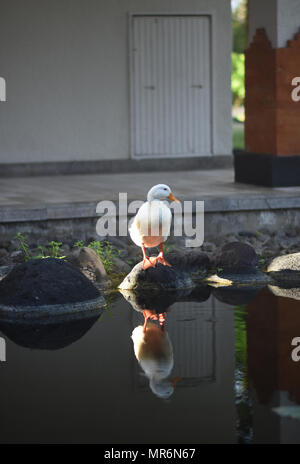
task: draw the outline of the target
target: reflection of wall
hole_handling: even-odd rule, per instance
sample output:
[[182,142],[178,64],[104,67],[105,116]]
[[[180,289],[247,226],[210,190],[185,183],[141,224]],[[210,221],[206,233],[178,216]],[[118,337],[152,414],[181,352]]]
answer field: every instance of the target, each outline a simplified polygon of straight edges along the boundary
[[[23,349],[7,341],[7,361],[1,373],[0,409],[3,420],[0,426],[0,442],[43,442],[134,443],[208,443],[235,442],[234,369],[234,335],[233,312],[230,307],[211,298],[201,305],[200,312],[207,308],[209,313],[215,311],[215,381],[202,383],[188,388],[178,388],[168,402],[157,399],[149,389],[141,389],[135,384],[136,378],[134,374],[137,366],[131,339],[133,308],[121,298],[111,310],[102,317],[82,339],[66,348],[52,352]],[[179,310],[168,315],[167,327],[176,324]],[[141,324],[142,316],[138,315]]]
[[300,404],[300,363],[293,362],[291,358],[292,347],[291,342],[294,336],[300,336],[300,302],[289,298],[276,297],[267,290],[263,290],[248,307],[247,325],[248,361],[249,375],[255,390],[253,395],[254,401],[254,438],[256,442],[277,442],[280,438],[288,441],[286,427],[290,429],[291,437],[297,433],[300,441],[300,422],[281,419],[270,411],[272,407],[287,405],[292,399]]

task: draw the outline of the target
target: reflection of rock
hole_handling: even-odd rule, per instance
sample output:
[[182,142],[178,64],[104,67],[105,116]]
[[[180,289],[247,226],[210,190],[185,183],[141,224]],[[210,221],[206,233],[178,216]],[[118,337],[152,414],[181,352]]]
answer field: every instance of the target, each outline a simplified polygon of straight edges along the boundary
[[139,262],[125,278],[118,288],[124,290],[133,290],[141,288],[145,290],[149,289],[172,290],[193,287],[193,282],[190,276],[185,272],[173,267],[165,266],[157,262],[156,267],[145,270],[142,269],[142,262]]
[[0,329],[2,333],[15,343],[23,347],[34,349],[42,349],[53,350],[62,348],[71,344],[79,339],[89,330],[99,317],[100,313],[100,309],[95,315],[95,311],[91,317],[76,318],[62,321],[60,319],[55,323],[55,319],[50,323],[45,323],[39,322],[35,323],[31,322],[11,320],[0,321]]
[[179,296],[178,301],[187,301],[202,302],[206,301],[209,297],[211,293],[211,287],[206,285],[198,285],[187,295],[185,295]]
[[269,285],[268,287],[273,294],[277,296],[280,296],[290,298],[297,300],[300,300],[300,288],[288,288],[290,289],[273,286]]
[[0,314],[12,317],[17,317],[36,318],[92,310],[103,304],[104,300],[94,285],[77,269],[70,264],[60,259],[47,258],[45,259],[34,259],[22,264],[16,265],[12,271],[0,282]]
[[297,286],[299,284],[300,286],[300,253],[291,254],[280,256],[271,261],[268,267],[267,272],[277,281],[287,282],[291,282],[291,285]]
[[247,304],[252,301],[261,290],[261,288],[257,287],[242,287],[238,288],[226,287],[216,288],[212,290],[212,294],[220,301],[230,305],[238,305]]
[[98,283],[107,284],[109,280],[103,264],[101,260],[95,251],[90,248],[86,247],[80,248],[74,248],[69,254],[67,258],[70,263],[77,268],[89,279]]
[[[177,301],[180,295],[180,292],[136,292],[125,290],[121,290],[121,292],[124,297],[132,306],[134,310],[141,312],[145,309],[154,310],[158,313],[166,312],[169,307],[175,302]],[[188,293],[191,291],[189,289]]]
[[199,302],[206,301],[209,297],[211,292],[211,288],[207,286],[198,286],[192,290],[191,288],[172,291],[160,291],[148,292],[142,291],[120,290],[125,299],[130,303],[135,310],[141,312],[145,309],[154,310],[158,313],[166,312],[169,307],[176,302],[181,301],[195,301]]
[[173,350],[171,342],[167,332],[162,330],[154,324],[150,322],[147,327],[146,332],[143,332],[143,326],[139,326],[134,329],[131,337],[133,341],[135,355],[139,363],[149,380],[149,384],[152,391],[155,395],[161,398],[169,398],[174,391],[175,379],[172,381],[167,379],[171,372],[173,367]]

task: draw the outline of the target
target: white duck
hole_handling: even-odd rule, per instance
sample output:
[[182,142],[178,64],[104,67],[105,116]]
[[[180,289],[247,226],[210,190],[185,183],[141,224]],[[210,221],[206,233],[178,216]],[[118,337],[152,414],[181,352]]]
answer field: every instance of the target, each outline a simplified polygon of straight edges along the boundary
[[[147,201],[140,207],[129,228],[129,232],[132,239],[135,244],[143,249],[143,269],[146,269],[150,267],[155,267],[156,263],[159,262],[164,265],[171,266],[164,258],[163,253],[163,245],[170,233],[172,217],[171,211],[166,203],[167,199],[178,202],[172,193],[170,187],[164,184],[159,184],[152,187],[147,194]],[[160,252],[157,257],[150,257],[146,255],[145,247],[150,248],[156,247],[160,245]]]
[[131,337],[133,341],[135,355],[146,376],[149,378],[149,385],[154,394],[161,398],[167,399],[173,394],[176,383],[180,380],[179,376],[171,380],[166,378],[170,375],[174,364],[173,355],[173,350],[171,342],[167,332],[163,331],[155,324],[151,322],[149,322],[145,332],[143,326],[139,326],[134,329]]

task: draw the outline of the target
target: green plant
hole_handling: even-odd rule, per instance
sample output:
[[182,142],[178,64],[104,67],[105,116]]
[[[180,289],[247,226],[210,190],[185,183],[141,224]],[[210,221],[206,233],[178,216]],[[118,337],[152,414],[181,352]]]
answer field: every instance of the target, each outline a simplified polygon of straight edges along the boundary
[[24,258],[26,262],[30,259],[41,259],[51,257],[61,259],[66,258],[61,253],[61,249],[62,244],[61,242],[51,241],[47,243],[46,247],[40,245],[37,247],[39,252],[36,256],[31,256],[29,250],[29,246],[27,242],[27,237],[22,235],[20,232],[15,235],[14,239],[18,240],[18,248],[24,252]]
[[100,258],[105,268],[106,272],[111,272],[113,268],[113,261],[114,259],[117,255],[116,251],[110,242],[106,241],[103,242],[99,241],[93,241],[89,243],[88,247],[94,250]]
[[16,234],[14,238],[18,241],[18,248],[24,252],[24,257],[25,261],[28,261],[30,259],[29,246],[26,240],[27,240],[27,237],[23,236],[20,232]]
[[243,123],[239,123],[233,122],[233,148],[243,149],[245,145],[244,138],[244,125]]
[[41,245],[38,246],[39,253],[33,257],[31,258],[34,259],[42,259],[51,257],[59,259],[63,259],[66,257],[63,255],[61,255],[61,251],[60,248],[62,244],[61,242],[51,241],[47,243],[46,247],[45,247]]
[[171,251],[175,248],[175,245],[170,243],[169,238],[167,238],[167,239],[164,243],[164,252],[167,253]]
[[75,242],[73,246],[76,247],[80,248],[84,247],[84,242],[81,240],[79,240]]
[[47,251],[45,247],[41,245],[39,245],[38,248],[39,252],[38,255],[37,255],[32,258],[36,259],[40,259],[48,257],[47,255]]
[[50,257],[62,259],[66,257],[60,254],[61,250],[60,249],[62,245],[62,242],[51,241],[47,243],[47,247],[49,251],[49,255]]
[[238,53],[232,52],[232,78],[231,83],[233,98],[233,103],[235,106],[239,106],[244,103],[245,93],[245,57],[243,53]]
[[218,274],[219,273],[223,271],[223,268],[222,267],[218,267],[217,270]]

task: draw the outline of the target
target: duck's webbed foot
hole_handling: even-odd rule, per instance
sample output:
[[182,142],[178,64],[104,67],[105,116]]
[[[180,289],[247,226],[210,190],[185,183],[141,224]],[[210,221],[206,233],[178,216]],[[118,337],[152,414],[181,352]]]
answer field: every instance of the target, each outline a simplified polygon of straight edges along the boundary
[[152,262],[154,261],[152,257],[145,256],[147,257],[144,257],[142,265],[142,269],[145,270],[151,267],[155,267],[156,263],[157,262]]
[[146,329],[147,323],[149,319],[153,321],[158,321],[162,331],[164,331],[165,322],[166,318],[166,312],[160,313],[158,314],[155,310],[151,310],[145,309],[141,312],[143,312],[144,320],[143,332],[146,332]]
[[160,247],[160,251],[157,257],[155,258],[156,262],[159,262],[165,266],[167,266],[172,267],[170,263],[166,260],[165,261],[163,250],[163,245],[161,242]]
[[163,255],[163,253],[159,253],[159,254],[156,258],[156,262],[158,262],[164,265],[165,266],[173,267],[172,266],[168,261],[166,261]]

